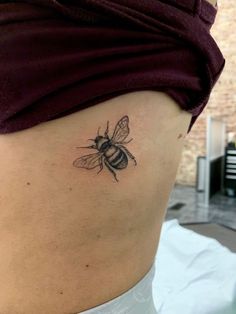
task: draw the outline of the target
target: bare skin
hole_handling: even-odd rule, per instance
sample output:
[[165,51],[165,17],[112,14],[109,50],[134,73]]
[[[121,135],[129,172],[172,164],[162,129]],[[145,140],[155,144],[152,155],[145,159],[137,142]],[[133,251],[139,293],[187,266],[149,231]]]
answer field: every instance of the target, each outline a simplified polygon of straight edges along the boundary
[[[0,259],[0,314],[62,314],[77,313],[105,302],[121,294],[137,283],[147,272],[153,263],[166,210],[169,195],[174,183],[191,115],[183,110],[166,94],[150,91],[144,91],[123,95],[71,115],[39,125],[30,129],[6,135],[0,135],[0,165],[1,181],[5,183],[0,185]],[[106,167],[97,175],[99,168],[91,170],[76,168],[72,164],[75,159],[92,151],[75,147],[92,145],[87,139],[95,137],[99,125],[103,133],[109,120],[110,136],[118,120],[126,114],[129,118],[130,136],[134,139],[125,145],[137,160],[137,166],[130,160],[127,168],[117,171],[118,183]]]
[[217,4],[217,0],[207,0],[208,2],[215,6]]

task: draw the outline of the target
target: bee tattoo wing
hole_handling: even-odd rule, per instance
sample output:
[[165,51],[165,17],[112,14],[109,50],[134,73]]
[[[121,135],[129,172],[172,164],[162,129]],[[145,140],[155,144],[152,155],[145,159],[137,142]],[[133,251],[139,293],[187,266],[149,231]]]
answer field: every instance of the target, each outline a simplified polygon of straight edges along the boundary
[[102,162],[101,158],[103,154],[104,153],[99,152],[97,153],[95,153],[87,155],[81,157],[76,159],[73,163],[73,167],[74,166],[78,168],[93,169],[96,167],[100,166]]
[[120,142],[124,141],[125,139],[128,135],[130,130],[129,129],[129,120],[128,116],[123,116],[118,122],[115,128],[113,135],[111,139],[114,143],[117,142],[117,143]]

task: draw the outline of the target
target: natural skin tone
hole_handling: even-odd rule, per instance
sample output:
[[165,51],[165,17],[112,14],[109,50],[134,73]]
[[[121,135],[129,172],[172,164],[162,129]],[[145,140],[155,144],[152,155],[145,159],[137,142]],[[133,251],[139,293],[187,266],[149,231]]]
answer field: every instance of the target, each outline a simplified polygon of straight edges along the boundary
[[[169,97],[162,93],[151,91],[141,91],[122,95],[62,118],[47,122],[26,130],[0,136],[0,166],[1,180],[5,183],[0,185],[0,259],[0,313],[9,314],[66,314],[77,313],[105,302],[123,293],[136,284],[148,271],[152,265],[156,252],[170,192],[173,187],[185,138],[191,118],[190,114],[183,110]],[[96,145],[87,139],[95,139],[99,125],[99,134],[104,136],[109,121],[108,135],[110,139],[120,120],[127,132],[127,125],[130,131],[127,138],[120,137],[123,144],[136,160],[137,164],[128,156],[127,166],[124,154],[117,151],[120,161],[113,159],[115,151],[114,146],[106,155],[109,165],[116,165],[117,182],[106,164],[98,175],[99,167],[90,170],[76,167],[72,164],[78,158],[98,151],[94,149],[77,149],[78,146]],[[98,143],[101,150],[102,145],[99,139]]]

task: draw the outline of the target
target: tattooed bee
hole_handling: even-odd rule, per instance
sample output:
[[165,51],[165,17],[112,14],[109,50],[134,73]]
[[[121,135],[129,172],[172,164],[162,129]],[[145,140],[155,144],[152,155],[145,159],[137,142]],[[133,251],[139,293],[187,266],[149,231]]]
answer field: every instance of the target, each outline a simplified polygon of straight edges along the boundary
[[115,127],[113,134],[110,139],[108,135],[109,129],[109,121],[107,121],[107,125],[106,130],[103,136],[99,135],[99,128],[95,139],[88,139],[94,141],[95,144],[85,147],[77,147],[80,148],[90,148],[98,150],[98,152],[80,157],[73,162],[73,166],[78,168],[93,169],[97,167],[101,167],[97,174],[101,172],[103,168],[104,164],[107,168],[113,175],[116,181],[118,181],[115,170],[121,170],[126,168],[128,164],[128,157],[133,160],[135,166],[137,164],[136,159],[128,150],[124,145],[132,141],[131,139],[125,143],[125,140],[129,134],[129,120],[128,116],[123,116],[118,122]]

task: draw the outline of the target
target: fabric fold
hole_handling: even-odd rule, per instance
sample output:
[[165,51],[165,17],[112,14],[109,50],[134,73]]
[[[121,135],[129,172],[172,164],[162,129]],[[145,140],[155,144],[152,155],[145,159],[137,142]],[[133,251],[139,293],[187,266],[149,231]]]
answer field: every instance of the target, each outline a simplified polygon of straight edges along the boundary
[[225,61],[221,52],[210,33],[210,29],[214,21],[217,10],[204,0],[187,1],[180,0],[176,6],[176,1],[147,0],[143,1],[129,0],[66,0],[26,0],[24,1],[0,1],[0,133],[8,133],[23,130],[43,122],[58,118],[97,104],[102,101],[131,91],[146,90],[163,91],[176,100],[181,108],[191,113],[192,117],[188,133],[206,105],[212,89],[222,72]]

